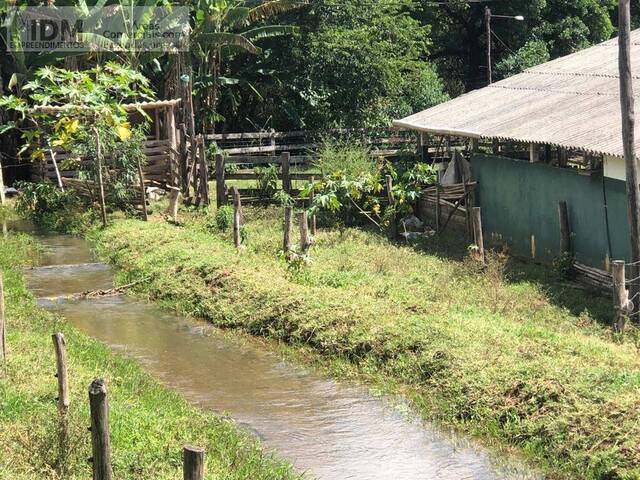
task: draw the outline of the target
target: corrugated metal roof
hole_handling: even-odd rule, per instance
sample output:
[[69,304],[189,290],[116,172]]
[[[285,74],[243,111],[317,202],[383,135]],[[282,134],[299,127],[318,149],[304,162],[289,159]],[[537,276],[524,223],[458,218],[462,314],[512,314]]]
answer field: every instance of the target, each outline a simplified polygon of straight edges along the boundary
[[[534,67],[514,76],[394,122],[398,127],[444,134],[548,144],[569,148],[583,149],[590,152],[622,156],[621,121],[618,68],[618,45],[617,38],[564,57]],[[634,97],[639,97],[640,90],[640,28],[631,33],[631,55],[634,80]],[[640,152],[640,117],[636,124],[636,150]],[[640,102],[636,102],[636,109],[640,112]]]

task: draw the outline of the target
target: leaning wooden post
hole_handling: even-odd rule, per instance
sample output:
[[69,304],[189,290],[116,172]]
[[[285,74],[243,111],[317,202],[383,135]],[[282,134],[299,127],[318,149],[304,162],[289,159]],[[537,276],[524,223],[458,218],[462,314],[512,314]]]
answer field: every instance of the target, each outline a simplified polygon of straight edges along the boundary
[[183,480],[204,480],[204,449],[191,446],[185,446],[183,450]]
[[218,208],[219,208],[226,203],[225,178],[225,157],[221,154],[216,154],[215,158],[216,172],[216,203]]
[[290,194],[292,187],[291,183],[290,170],[290,152],[282,152],[281,157],[282,184],[283,190],[288,194]]
[[94,128],[95,137],[96,143],[96,155],[98,178],[100,201],[101,215],[102,219],[103,227],[107,227],[107,220],[106,205],[104,188],[102,170],[102,159],[101,146],[99,134],[97,128]]
[[6,202],[5,196],[4,185],[2,166],[2,163],[0,159],[0,206],[4,206]]
[[148,221],[148,212],[146,202],[146,193],[144,176],[142,166],[140,161],[138,158],[137,166],[139,178],[140,192],[142,205],[143,219],[145,222]]
[[560,254],[571,253],[570,228],[567,201],[560,201],[558,205],[558,209],[560,229]]
[[[393,192],[393,181],[391,175],[385,175],[385,182],[386,186],[388,203],[390,208],[395,208],[395,200]],[[388,235],[390,239],[395,239],[397,235],[397,215],[395,211],[390,220]]]
[[239,191],[237,187],[233,186],[232,188],[233,198],[234,215],[233,232],[234,244],[237,249],[241,246],[241,217],[242,213],[241,208],[241,199]]
[[91,418],[91,425],[92,447],[93,480],[112,480],[111,456],[109,432],[108,419],[109,411],[106,386],[103,379],[99,378],[93,381],[89,388],[89,398]]
[[472,207],[472,219],[474,234],[474,243],[477,250],[476,251],[477,258],[483,265],[485,262],[485,257],[482,228],[481,211],[481,207]]
[[[310,201],[310,207],[313,207],[313,204],[315,196],[315,177],[313,176],[312,175],[311,180]],[[317,219],[315,214],[314,213],[311,217],[311,235],[316,235],[317,229]]]
[[626,288],[625,262],[620,260],[612,262],[613,295],[614,293],[614,316],[613,327],[616,332],[622,332],[625,326],[627,314],[630,312],[629,306],[628,291]]
[[284,210],[284,227],[283,246],[283,250],[285,254],[291,251],[291,238],[292,222],[292,218],[293,208],[287,205]]
[[3,274],[0,270],[0,360],[5,364],[7,359],[6,344],[6,334],[5,311],[4,291]]
[[68,378],[66,361],[65,340],[63,333],[56,333],[52,335],[54,345],[56,358],[56,375],[58,383],[58,397],[57,402],[58,410],[61,415],[66,415],[70,404],[68,385]]
[[58,393],[57,404],[59,416],[59,440],[60,456],[63,460],[66,457],[69,443],[68,424],[68,420],[67,416],[70,403],[68,387],[68,378],[66,361],[65,342],[63,333],[56,333],[52,335],[54,345],[56,358],[56,375],[58,383]]
[[308,215],[306,211],[304,211],[299,213],[300,235],[300,248],[302,253],[306,254],[310,248],[311,242],[309,234]]
[[206,206],[210,206],[209,186],[208,182],[209,180],[208,169],[208,165],[206,159],[206,144],[204,138],[201,134],[199,137],[200,153],[199,151],[200,172],[201,178],[200,182],[202,202]]

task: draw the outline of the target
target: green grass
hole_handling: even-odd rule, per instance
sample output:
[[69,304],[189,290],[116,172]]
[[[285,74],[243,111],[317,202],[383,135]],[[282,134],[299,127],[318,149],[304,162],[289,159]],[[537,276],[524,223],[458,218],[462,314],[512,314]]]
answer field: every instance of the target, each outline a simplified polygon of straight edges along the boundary
[[636,417],[640,404],[640,362],[632,331],[628,340],[614,339],[606,324],[609,301],[560,284],[547,269],[530,265],[507,266],[499,256],[493,255],[485,272],[455,251],[443,251],[435,240],[423,246],[423,250],[391,244],[376,234],[354,229],[320,231],[311,252],[311,263],[294,270],[279,255],[282,231],[279,209],[246,209],[245,213],[246,249],[236,253],[229,233],[215,230],[210,214],[186,219],[183,228],[157,222],[121,221],[98,236],[99,252],[121,268],[120,280],[124,282],[145,276],[151,279],[137,293],[189,314],[205,318],[217,325],[277,340],[330,362],[335,375],[364,378],[379,387],[406,394],[428,416],[480,437],[499,447],[518,450],[553,478],[600,479],[640,479],[640,423]]
[[[186,443],[206,447],[207,479],[289,479],[298,478],[288,465],[263,452],[253,437],[242,431],[229,420],[193,407],[177,394],[162,386],[133,361],[111,352],[109,348],[79,332],[60,317],[37,307],[25,285],[21,267],[29,264],[38,245],[29,237],[21,234],[0,239],[0,270],[4,271],[8,330],[8,362],[5,371],[0,370],[0,478],[16,480],[47,479],[91,479],[91,467],[87,460],[91,455],[87,387],[95,377],[105,377],[109,394],[113,468],[116,479],[182,479],[182,448]],[[70,380],[71,404],[69,415],[70,447],[65,458],[58,449],[57,426],[55,363],[51,334],[57,331],[64,332],[66,338]]]

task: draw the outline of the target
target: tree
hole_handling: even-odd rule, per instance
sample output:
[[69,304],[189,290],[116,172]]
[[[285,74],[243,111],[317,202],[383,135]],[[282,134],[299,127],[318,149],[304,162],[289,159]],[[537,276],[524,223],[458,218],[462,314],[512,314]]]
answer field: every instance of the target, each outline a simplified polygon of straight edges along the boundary
[[[249,128],[251,124],[279,129],[326,129],[336,127],[371,127],[388,126],[391,120],[443,101],[446,97],[443,93],[441,83],[427,58],[430,48],[429,29],[411,17],[413,2],[406,0],[391,2],[376,0],[368,3],[365,9],[357,0],[317,0],[301,10],[295,17],[291,14],[283,20],[297,23],[301,30],[285,42],[278,39],[267,42],[264,56],[258,63],[255,78],[256,89],[262,93],[262,102],[245,102],[241,99],[235,110],[250,113],[232,123],[236,129]],[[249,121],[246,117],[260,120]]]

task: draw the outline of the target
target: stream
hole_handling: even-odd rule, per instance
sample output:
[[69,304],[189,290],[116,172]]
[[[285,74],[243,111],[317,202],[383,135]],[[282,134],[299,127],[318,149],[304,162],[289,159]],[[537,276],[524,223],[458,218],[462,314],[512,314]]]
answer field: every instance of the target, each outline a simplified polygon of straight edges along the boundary
[[[248,342],[231,339],[206,323],[172,314],[153,305],[123,295],[76,301],[59,300],[56,296],[112,287],[113,272],[109,266],[97,262],[89,246],[82,238],[34,232],[46,247],[37,267],[26,272],[28,284],[42,306],[60,313],[79,329],[140,362],[144,368],[164,384],[178,391],[195,405],[231,416],[238,425],[256,435],[264,445],[289,461],[309,478],[328,480],[428,479],[433,480],[491,479],[523,480],[544,478],[512,460],[495,457],[462,436],[442,430],[413,416],[399,399],[373,397],[366,389],[340,383],[286,362],[272,352]],[[31,230],[18,222],[9,227],[17,230]]]

